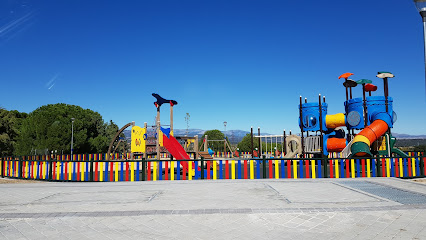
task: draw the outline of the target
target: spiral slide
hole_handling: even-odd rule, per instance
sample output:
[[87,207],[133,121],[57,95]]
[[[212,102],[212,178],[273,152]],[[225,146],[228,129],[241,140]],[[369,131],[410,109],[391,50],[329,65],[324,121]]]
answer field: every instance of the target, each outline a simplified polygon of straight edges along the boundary
[[[372,155],[370,151],[370,145],[375,141],[381,136],[385,134],[388,129],[388,125],[384,119],[377,118],[376,120],[372,122],[369,126],[365,127],[362,131],[355,136],[353,143],[351,147],[351,151],[353,156],[363,156]],[[385,118],[390,116],[385,112],[382,116]]]

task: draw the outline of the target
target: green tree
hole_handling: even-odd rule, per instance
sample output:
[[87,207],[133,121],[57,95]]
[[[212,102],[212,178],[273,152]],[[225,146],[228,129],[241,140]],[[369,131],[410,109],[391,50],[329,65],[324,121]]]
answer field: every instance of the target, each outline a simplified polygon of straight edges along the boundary
[[[251,134],[249,133],[245,135],[242,140],[238,143],[237,148],[242,152],[250,152],[251,150]],[[259,143],[257,138],[255,138],[253,142],[253,148],[255,149],[259,147]]]
[[16,143],[19,133],[19,128],[23,119],[28,115],[28,114],[19,112],[15,110],[11,111],[5,110],[7,109],[0,108],[0,155],[4,156],[7,155],[13,155],[15,149]]
[[16,154],[21,155],[30,154],[33,149],[40,149],[59,150],[57,152],[70,153],[71,142],[72,122],[71,118],[74,118],[74,130],[73,145],[74,153],[81,153],[106,152],[112,137],[117,132],[118,128],[113,122],[107,123],[103,121],[102,116],[98,113],[89,109],[84,109],[78,106],[59,103],[61,104],[51,104],[43,106],[31,112],[28,116],[22,123],[16,149]]
[[[204,142],[205,136],[208,135],[207,139],[210,140],[223,140],[225,139],[225,135],[219,130],[215,129],[213,130],[209,130],[204,133],[201,140],[200,145]],[[223,152],[224,150],[224,142],[222,141],[214,141],[208,143],[208,148],[210,148],[214,151],[218,151]],[[226,150],[224,151],[229,151],[226,147]],[[226,139],[229,143],[228,138],[226,138]]]

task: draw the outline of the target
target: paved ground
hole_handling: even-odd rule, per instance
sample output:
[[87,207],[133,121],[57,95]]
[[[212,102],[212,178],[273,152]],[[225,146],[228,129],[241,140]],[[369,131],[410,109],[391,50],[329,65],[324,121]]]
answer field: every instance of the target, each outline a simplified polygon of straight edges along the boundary
[[133,182],[99,183],[60,183],[46,182],[26,184],[0,184],[0,239],[96,239],[100,238],[117,239],[291,239],[426,239],[426,185],[407,180],[388,178],[368,179],[314,179],[246,180]]

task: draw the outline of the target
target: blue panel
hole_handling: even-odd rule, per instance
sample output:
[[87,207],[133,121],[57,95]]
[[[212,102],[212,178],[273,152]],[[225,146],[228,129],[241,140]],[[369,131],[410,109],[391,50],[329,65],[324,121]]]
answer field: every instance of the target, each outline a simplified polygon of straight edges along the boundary
[[72,177],[73,181],[76,181],[76,174],[77,176],[76,169],[76,162],[74,162],[73,165],[73,170]]
[[[415,160],[416,168],[416,176],[421,176],[422,174],[421,175],[420,164],[420,158],[416,158]],[[415,155],[415,156],[419,156],[416,152]]]
[[61,165],[61,174],[60,179],[63,180],[64,180],[64,162],[61,161],[60,163]]
[[371,159],[371,163],[372,175],[374,177],[376,177],[376,160],[375,159]]
[[219,162],[219,179],[223,179],[223,164],[221,159]]
[[[361,98],[354,98],[344,102],[345,107],[345,111],[348,117],[346,119],[346,125],[348,128],[348,130],[353,129],[363,129],[364,127],[364,119],[363,115],[364,110],[363,105],[363,99]],[[359,122],[354,119],[358,119],[359,117]],[[355,124],[357,125],[352,125]]]
[[[319,113],[319,103],[303,103],[302,106],[302,116],[299,116],[299,126],[303,125],[304,131],[319,131],[320,129],[319,122],[320,124]],[[322,106],[322,114],[324,120],[327,113],[327,103],[323,103]],[[326,129],[325,121],[323,121],[323,129]]]
[[241,179],[241,160],[239,160],[238,163],[238,179]]
[[346,177],[345,174],[346,174],[345,169],[345,164],[343,159],[340,159],[340,178],[344,178]]
[[124,181],[124,170],[123,172],[124,166],[124,162],[121,162],[121,166],[120,177],[120,181]]
[[109,162],[106,162],[105,165],[105,173],[104,178],[105,180],[103,181],[110,181],[110,174],[111,174],[109,170],[109,166],[110,166]]
[[136,166],[136,179],[135,177],[136,181],[140,181],[140,162],[135,162]]
[[299,178],[302,178],[306,177],[304,175],[304,166],[303,162],[304,162],[303,160],[299,160]]
[[198,161],[194,161],[194,166],[195,174],[194,178],[195,180],[200,178],[200,174],[198,170]]
[[162,164],[163,166],[162,161],[159,161],[158,164],[159,173],[158,180],[162,180]]
[[408,159],[406,158],[403,159],[404,173],[404,177],[408,177],[409,176],[408,173]]
[[[375,120],[375,116],[380,113],[386,113],[386,104],[385,97],[383,96],[370,96],[366,98],[366,102],[368,115],[367,121],[368,119],[368,125]],[[382,117],[378,118],[386,122],[391,129],[393,126],[393,106],[392,108],[393,99],[390,97],[388,97],[388,110],[387,115],[389,115],[385,118]]]
[[260,160],[256,160],[256,167],[257,175],[257,179],[258,179],[262,178],[260,176]]
[[317,166],[318,164],[317,172],[317,176],[318,178],[322,178],[322,173],[321,160],[317,160]]
[[394,163],[395,159],[393,158],[390,159],[390,163],[391,167],[390,165],[390,171],[391,177],[395,177],[394,168]]
[[356,159],[356,163],[357,169],[356,167],[357,171],[356,176],[359,177],[361,176],[361,167],[360,162],[361,160],[360,159]]
[[50,175],[49,177],[49,164],[53,164],[50,162],[46,161],[46,179],[49,179]]
[[89,162],[86,162],[85,175],[85,181],[89,181],[89,175],[90,169]]
[[180,161],[177,161],[177,167],[176,180],[180,180]]
[[285,178],[285,161],[283,160],[281,160],[281,178]]

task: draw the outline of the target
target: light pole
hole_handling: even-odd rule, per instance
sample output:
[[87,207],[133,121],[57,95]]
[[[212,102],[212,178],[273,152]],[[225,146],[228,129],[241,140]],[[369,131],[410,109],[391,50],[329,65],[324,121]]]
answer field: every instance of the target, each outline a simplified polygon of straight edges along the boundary
[[226,139],[226,128],[227,122],[225,121],[223,122],[224,126],[224,133]]
[[424,41],[424,54],[425,62],[424,60],[425,66],[425,93],[426,91],[426,0],[414,0],[415,5],[421,16],[423,21],[423,25]]
[[75,118],[71,118],[72,122],[72,130],[71,145],[71,160],[73,160],[73,125]]

